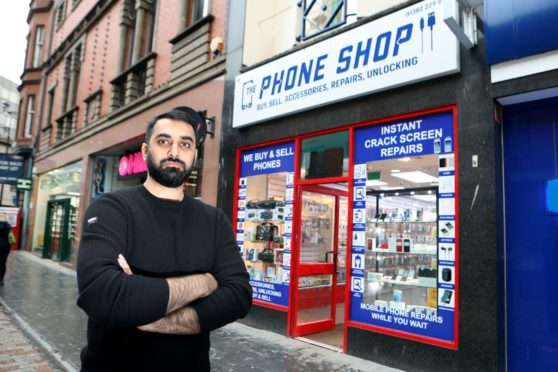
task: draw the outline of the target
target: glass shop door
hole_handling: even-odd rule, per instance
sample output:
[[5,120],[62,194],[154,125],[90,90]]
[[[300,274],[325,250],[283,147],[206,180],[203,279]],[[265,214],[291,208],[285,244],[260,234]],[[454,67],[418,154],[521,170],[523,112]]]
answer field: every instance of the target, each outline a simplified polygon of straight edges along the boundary
[[71,198],[61,199],[48,201],[47,206],[47,212],[42,257],[58,261],[68,261],[72,253],[72,241],[75,232],[76,208],[71,205]]
[[301,204],[298,237],[298,258],[295,283],[294,320],[294,336],[302,336],[336,329],[336,324],[340,322],[342,327],[344,315],[344,284],[346,245],[346,222],[343,233],[343,225],[340,221],[340,204],[344,206],[341,209],[345,215],[341,217],[341,221],[346,221],[347,202],[346,192],[331,189],[321,186],[300,186],[298,198]]

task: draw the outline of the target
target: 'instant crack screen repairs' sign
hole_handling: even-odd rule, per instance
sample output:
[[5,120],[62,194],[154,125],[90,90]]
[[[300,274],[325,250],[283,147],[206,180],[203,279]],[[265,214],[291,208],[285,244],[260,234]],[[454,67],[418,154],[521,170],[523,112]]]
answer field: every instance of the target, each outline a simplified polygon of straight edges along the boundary
[[[459,50],[456,38],[444,22],[444,8],[442,0],[423,1],[295,52],[236,77],[233,126],[238,127],[350,98],[457,72],[459,71]],[[454,12],[456,2],[451,2]]]

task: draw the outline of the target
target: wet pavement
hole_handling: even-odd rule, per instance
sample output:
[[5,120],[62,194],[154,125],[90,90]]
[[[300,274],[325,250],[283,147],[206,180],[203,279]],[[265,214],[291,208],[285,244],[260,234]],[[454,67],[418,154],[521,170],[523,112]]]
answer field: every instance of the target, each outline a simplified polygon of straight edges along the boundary
[[[18,251],[10,253],[4,287],[0,287],[0,304],[12,314],[11,320],[16,325],[63,370],[78,371],[80,365],[79,352],[85,344],[86,326],[86,315],[76,306],[77,292],[76,275],[74,271],[49,260],[42,259],[29,252]],[[237,323],[236,322],[211,333],[211,355],[212,371],[355,371],[385,372],[398,370],[316,346],[308,343]],[[5,329],[1,329],[0,334],[5,337]]]

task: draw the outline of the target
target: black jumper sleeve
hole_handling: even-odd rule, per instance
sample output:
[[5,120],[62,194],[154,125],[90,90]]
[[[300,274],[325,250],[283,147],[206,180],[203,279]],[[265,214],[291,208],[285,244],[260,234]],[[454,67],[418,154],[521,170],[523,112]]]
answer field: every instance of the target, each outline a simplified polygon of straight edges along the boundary
[[169,295],[168,285],[165,279],[125,274],[118,264],[117,259],[119,253],[125,253],[127,246],[128,217],[131,211],[123,199],[113,194],[105,194],[91,203],[85,214],[80,245],[77,262],[77,275],[79,294],[77,303],[92,320],[109,329],[127,327],[131,328],[150,323],[165,316]]
[[249,282],[249,277],[244,263],[240,255],[231,224],[221,210],[216,211],[214,224],[215,228],[214,243],[216,249],[213,267],[211,272],[218,282],[218,290],[207,297],[197,300],[192,304],[197,314],[202,332],[208,332],[223,326],[247,315],[252,303],[252,289]]

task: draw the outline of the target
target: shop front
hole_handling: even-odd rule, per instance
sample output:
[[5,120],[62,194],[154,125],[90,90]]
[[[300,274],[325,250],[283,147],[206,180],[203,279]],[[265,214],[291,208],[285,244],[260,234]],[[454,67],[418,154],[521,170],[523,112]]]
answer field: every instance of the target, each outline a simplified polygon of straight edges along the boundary
[[405,370],[496,370],[498,361],[498,270],[495,258],[497,247],[496,212],[494,169],[496,135],[490,99],[485,88],[488,70],[478,49],[464,50],[444,22],[453,1],[418,1],[382,16],[357,22],[343,30],[244,70],[235,78],[234,110],[230,118],[236,149],[235,175],[230,174],[233,224],[236,229],[238,245],[250,273],[255,305],[244,323]]
[[[147,165],[141,152],[141,145],[144,139],[143,134],[141,136],[127,140],[117,145],[107,149],[94,155],[92,161],[91,182],[89,186],[90,194],[90,199],[94,199],[107,192],[112,192],[143,184],[147,176]],[[201,197],[201,183],[202,179],[200,170],[203,163],[203,147],[198,152],[197,166],[183,185],[185,193],[193,197]]]
[[63,262],[73,261],[77,243],[76,234],[78,215],[78,208],[80,201],[80,189],[83,176],[81,162],[77,162],[45,173],[40,176],[38,182],[37,201],[35,211],[35,222],[32,242],[33,250],[40,253],[41,257]]
[[235,217],[238,243],[250,274],[255,305],[286,312],[286,334],[345,351],[346,330],[349,326],[407,338],[450,348],[457,348],[458,260],[459,254],[456,197],[457,172],[456,151],[456,108],[446,108],[351,126],[334,131],[304,135],[280,142],[238,149],[237,206]]

